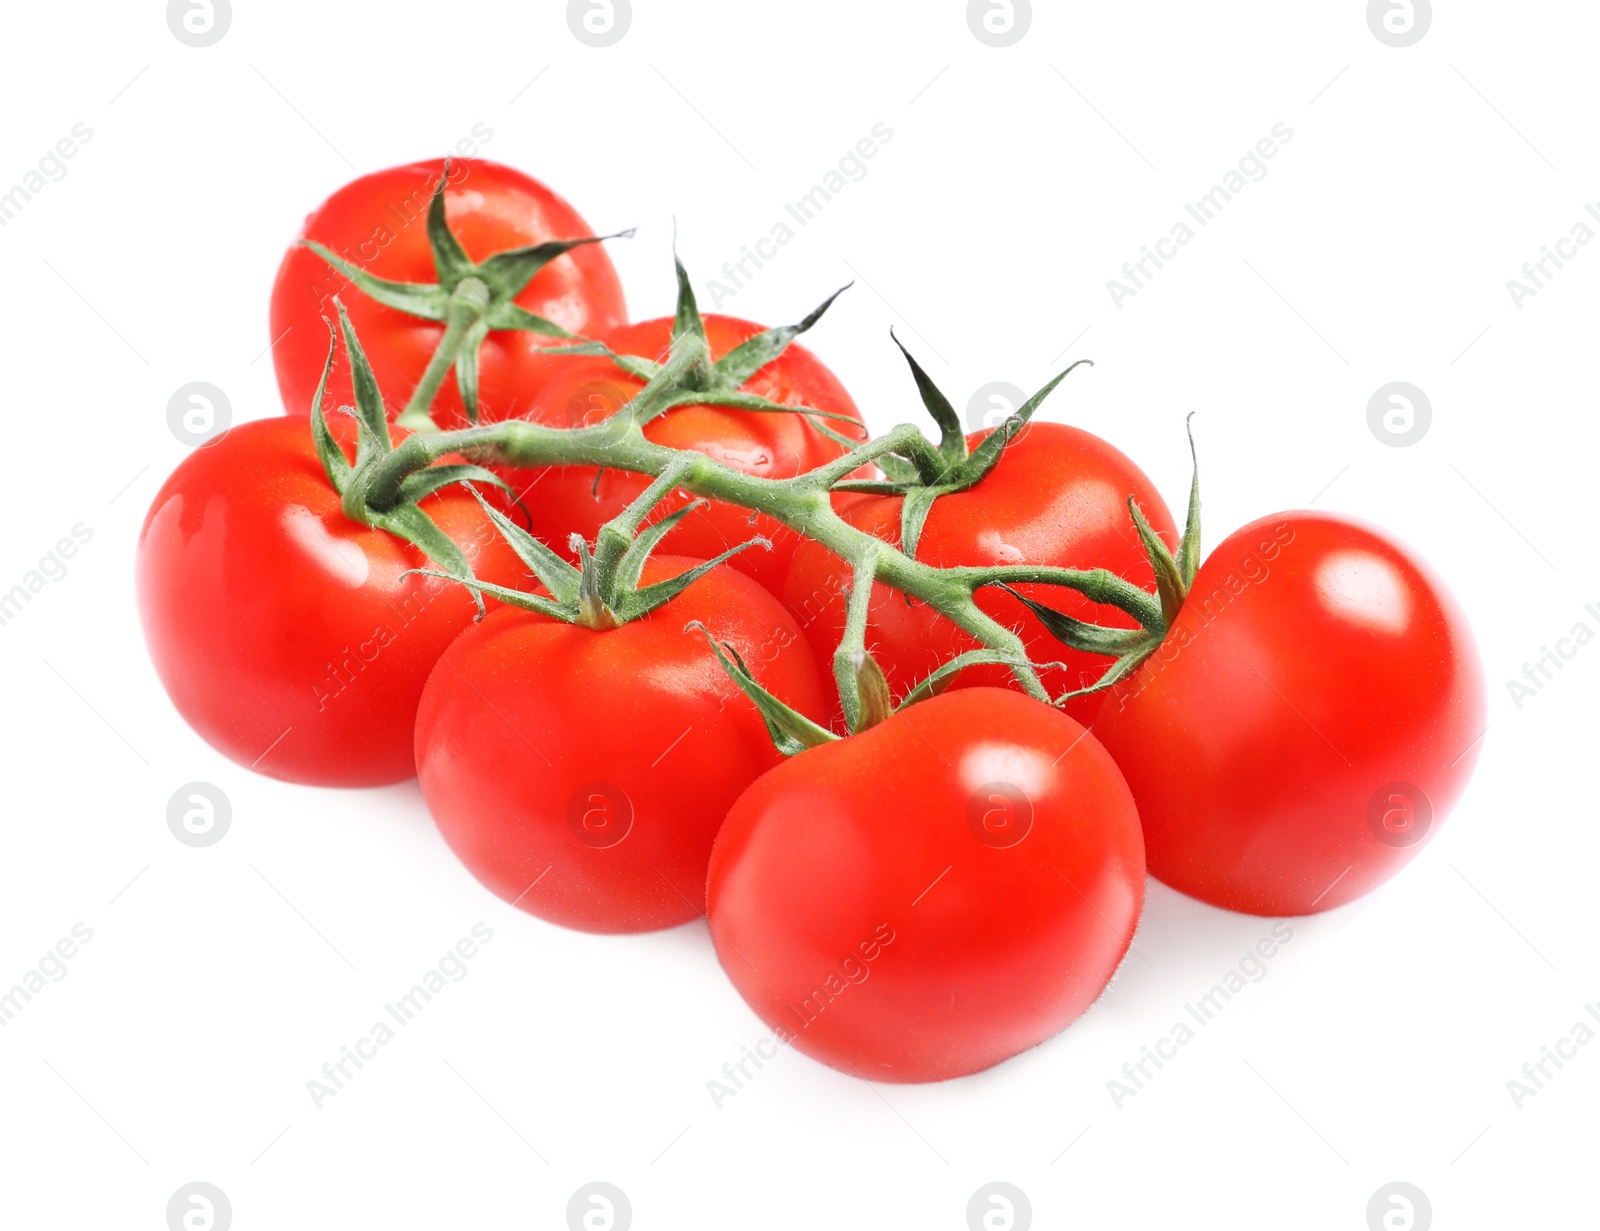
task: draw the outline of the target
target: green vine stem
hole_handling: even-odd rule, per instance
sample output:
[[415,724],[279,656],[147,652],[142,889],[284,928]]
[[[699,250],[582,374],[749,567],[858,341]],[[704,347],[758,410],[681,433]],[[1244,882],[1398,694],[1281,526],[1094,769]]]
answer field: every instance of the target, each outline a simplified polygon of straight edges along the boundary
[[[476,408],[476,350],[490,327],[565,333],[508,302],[541,264],[584,240],[560,241],[469,262],[444,223],[442,184],[430,205],[429,224],[440,284],[386,283],[350,266],[347,271],[368,296],[447,325],[432,359],[399,422],[416,430],[391,448],[376,383],[341,305],[341,325],[356,377],[359,418],[372,421],[349,474],[324,457],[352,518],[395,527],[480,598],[484,593],[605,629],[669,600],[671,587],[631,593],[645,554],[689,509],[640,530],[673,490],[762,513],[830,550],[852,572],[845,630],[832,664],[849,730],[865,729],[891,712],[887,684],[864,644],[872,589],[879,582],[927,605],[974,638],[981,647],[942,668],[918,690],[936,689],[963,660],[1005,663],[1029,696],[1052,702],[1019,634],[981,610],[975,595],[984,586],[1000,586],[1028,606],[1058,639],[1076,648],[1116,658],[1112,668],[1094,688],[1106,686],[1158,646],[1198,560],[1198,487],[1191,490],[1190,535],[1174,558],[1129,504],[1161,585],[1154,595],[1109,571],[1023,565],[939,568],[915,560],[916,537],[935,499],[980,482],[1042,401],[1078,363],[1055,376],[970,455],[955,410],[902,345],[923,401],[942,431],[937,445],[910,423],[860,443],[825,425],[826,411],[774,402],[742,391],[744,383],[819,319],[838,291],[797,324],[767,330],[714,361],[687,273],[675,257],[679,298],[666,362],[614,355],[603,344],[581,339],[547,353],[602,354],[647,383],[624,407],[597,424],[563,429],[516,419],[439,432],[426,409],[453,365],[470,415]],[[554,598],[508,591],[475,580],[413,502],[448,481],[494,477],[476,466],[434,464],[454,453],[478,464],[520,467],[579,466],[626,471],[653,478],[645,492],[601,531],[594,546],[575,542],[583,567],[574,571],[547,546],[490,511],[493,519]],[[645,424],[676,406],[704,401],[758,412],[797,414],[841,447],[841,457],[782,481],[751,475],[701,454],[657,444],[645,437]],[[849,524],[832,506],[832,493],[849,489],[898,493],[905,504],[900,547]],[[1077,621],[1011,589],[1020,584],[1064,587],[1130,615],[1138,630],[1107,629]],[[882,471],[885,481],[851,479],[868,466]],[[715,562],[709,562],[673,584],[681,588]]]
[[[488,288],[479,278],[469,277],[462,280],[450,294],[445,321],[446,327],[424,372],[396,424],[409,430],[427,429],[434,425],[429,410],[444,379],[453,366],[465,359],[464,345],[480,324],[491,302]],[[467,352],[475,356],[475,346]]]
[[873,560],[871,578],[924,602],[990,649],[1005,655],[1024,690],[1039,700],[1051,701],[1017,634],[978,608],[974,593],[984,585],[1030,583],[1061,586],[1120,609],[1158,637],[1166,630],[1157,598],[1110,571],[1027,566],[938,568],[912,559],[892,545],[848,523],[833,509],[829,491],[835,482],[887,453],[903,457],[934,453],[934,447],[914,424],[901,425],[823,466],[785,480],[748,475],[693,451],[675,449],[647,440],[638,421],[625,409],[596,425],[560,429],[517,419],[452,431],[414,434],[372,462],[364,486],[369,507],[381,513],[402,504],[405,479],[454,452],[480,463],[530,468],[554,465],[599,466],[655,477],[672,475],[671,488],[759,511],[825,546],[842,561]]

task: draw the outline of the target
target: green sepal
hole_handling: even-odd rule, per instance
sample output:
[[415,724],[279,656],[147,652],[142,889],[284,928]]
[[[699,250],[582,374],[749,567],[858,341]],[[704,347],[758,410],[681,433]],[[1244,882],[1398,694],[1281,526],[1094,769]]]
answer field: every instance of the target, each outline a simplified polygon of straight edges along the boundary
[[367,523],[412,543],[444,570],[444,575],[467,586],[477,608],[476,618],[481,619],[485,612],[481,591],[484,587],[474,579],[469,561],[459,547],[416,504],[401,505],[384,513],[371,513]]
[[997,586],[1025,604],[1057,640],[1076,650],[1114,658],[1130,653],[1160,637],[1143,628],[1127,629],[1107,628],[1079,620],[1022,594],[1009,585],[1001,583]]
[[970,486],[986,476],[1000,460],[1004,450],[1031,419],[1036,410],[1061,381],[1080,365],[1092,365],[1092,360],[1078,360],[1049,381],[981,442],[960,471],[959,481],[965,486]]
[[[484,321],[493,329],[526,331],[559,338],[575,338],[579,336],[558,325],[511,302],[496,301],[486,310]],[[601,354],[610,353],[600,344],[594,343],[599,349],[559,348],[541,348],[544,353],[568,353]]]
[[[668,359],[665,364],[642,356],[619,354],[601,342],[577,338],[571,345],[540,348],[547,355],[606,357],[623,372],[646,384],[620,411],[641,426],[681,405],[711,405],[750,412],[800,414],[814,427],[851,450],[863,442],[827,430],[820,419],[834,419],[860,428],[859,420],[847,414],[780,402],[742,391],[743,382],[780,356],[796,336],[810,329],[845,288],[835,292],[797,324],[768,329],[747,340],[713,364],[702,318],[686,267],[674,252],[674,266],[678,292]],[[485,320],[499,327],[504,319],[498,306],[491,306]],[[546,323],[525,313],[524,328],[542,328]]]
[[847,284],[837,290],[797,324],[771,328],[748,339],[716,361],[713,368],[721,380],[737,388],[762,368],[782,355],[794,338],[811,329],[832,304],[851,284]]
[[[880,458],[877,465],[893,478],[903,499],[901,514],[901,550],[913,558],[928,514],[938,497],[969,489],[983,479],[998,463],[1004,450],[1022,430],[1042,402],[1071,371],[1090,360],[1079,360],[1050,380],[968,454],[962,423],[951,404],[891,329],[891,337],[909,364],[925,405],[942,430],[935,458],[893,467],[888,456]],[[834,484],[834,490],[887,492],[883,485],[864,486],[857,480]],[[930,463],[940,466],[935,473]]]
[[[576,339],[580,337],[561,326],[516,304],[514,300],[547,263],[575,248],[616,238],[630,238],[636,233],[632,228],[607,235],[551,241],[496,253],[474,268],[476,274],[495,294],[484,318],[490,328],[525,331],[560,338]],[[611,351],[601,343],[590,343],[580,347],[550,349],[545,353],[611,355]]]
[[444,200],[451,160],[447,157],[444,162],[443,170],[430,201],[426,219],[426,227],[434,262],[440,285],[447,293],[453,291],[459,282],[473,273],[473,264],[449,228],[446,217]]
[[356,403],[356,419],[363,430],[359,433],[355,467],[358,472],[375,456],[386,454],[392,450],[392,439],[381,393],[372,370],[342,301],[336,295],[334,299],[351,366],[352,385]]
[[618,595],[611,607],[618,623],[629,623],[665,605],[706,574],[742,551],[758,546],[770,550],[772,545],[768,539],[757,537],[733,547],[713,558],[699,564],[679,575],[637,590],[627,590]]
[[1132,673],[1158,646],[1160,642],[1155,642],[1139,650],[1128,653],[1117,659],[1102,675],[1096,682],[1086,687],[1070,691],[1054,699],[1053,703],[1058,706],[1069,700],[1103,691],[1111,687]]
[[[910,485],[919,482],[919,471],[914,461],[895,454],[882,454],[872,463],[877,466],[891,482],[903,485]],[[833,490],[850,490],[846,485],[855,481],[845,480],[840,484],[836,484]]]
[[914,559],[926,520],[937,498],[954,489],[940,486],[934,487],[912,486],[905,491],[902,502],[901,515],[901,551],[907,556]]
[[660,365],[641,388],[612,418],[629,418],[642,425],[667,410],[701,396],[704,390],[697,390],[688,398],[684,397],[689,388],[679,379],[684,373],[704,364],[706,350],[704,341],[686,333],[687,342],[673,341],[667,364]]
[[1000,665],[1015,669],[1031,670],[1065,666],[1061,663],[1032,664],[1029,660],[1001,650],[982,649],[963,653],[943,664],[911,689],[895,708],[896,713],[943,692],[956,675],[971,667],[987,665]]
[[1186,591],[1192,584],[1201,562],[1201,518],[1198,461],[1192,428],[1193,411],[1186,418],[1185,425],[1190,447],[1192,464],[1192,477],[1185,528],[1176,555],[1178,569]]
[[608,235],[549,241],[496,253],[475,267],[477,274],[499,294],[509,300],[521,293],[546,264],[574,248],[615,238],[630,238],[636,233],[632,228]]
[[488,503],[469,482],[468,488],[492,523],[525,566],[565,609],[575,608],[579,595],[579,570],[543,542],[518,525]]
[[461,578],[452,573],[433,569],[413,569],[402,575],[415,574],[459,582],[477,597],[485,593],[504,604],[537,613],[565,623],[573,623],[577,620],[573,610],[543,596],[508,588],[474,578]]
[[678,291],[677,301],[671,338],[675,344],[681,336],[691,335],[705,342],[705,334],[703,322],[687,271],[674,251],[674,261]]
[[330,334],[329,352],[315,393],[310,415],[315,449],[330,483],[336,492],[342,496],[348,485],[354,469],[335,439],[327,423],[323,406],[327,382],[334,362],[337,346],[337,335],[332,322],[324,318]]
[[1169,629],[1187,594],[1187,587],[1174,556],[1150,525],[1134,497],[1130,495],[1127,501],[1129,511],[1154,573],[1165,624]]
[[302,239],[301,244],[311,250],[370,298],[379,303],[421,318],[444,322],[448,310],[449,294],[441,285],[399,282],[376,277],[331,251],[317,241]]
[[701,622],[692,620],[685,627],[685,632],[697,631],[702,634],[725,672],[739,689],[756,705],[775,747],[785,756],[792,756],[827,743],[836,742],[839,737],[780,700],[758,683],[731,644],[719,645]]
[[[580,340],[569,346],[539,347],[539,353],[552,356],[589,356],[606,358],[628,375],[648,383],[659,375],[664,365],[644,357],[617,353],[604,343],[592,340]],[[576,337],[557,327],[550,328],[559,330],[559,336]]]
[[632,538],[617,564],[612,583],[621,591],[635,589],[642,574],[644,566],[653,550],[667,534],[689,515],[708,507],[710,502],[702,499],[694,501],[643,528]]
[[508,487],[500,477],[480,466],[464,463],[450,463],[430,466],[409,475],[399,484],[399,495],[401,503],[417,503],[451,483],[460,482],[484,482],[508,491]]
[[[859,426],[859,420],[841,412],[826,411],[802,405],[781,403],[756,395],[733,390],[714,388],[710,390],[683,390],[653,404],[645,415],[641,416],[641,422],[646,422],[682,405],[709,405],[762,413],[794,413],[809,418],[816,416],[837,420]],[[862,441],[851,442],[851,448],[857,447]]]
[[[953,469],[968,456],[964,426],[951,403],[900,341],[891,327],[890,335],[909,365],[923,403],[939,427],[941,433],[938,450],[948,470]],[[924,479],[938,480],[944,476],[924,476]]]
[[655,361],[639,356],[610,353],[610,356],[614,364],[628,374],[647,383],[659,374],[663,365]]
[[[568,545],[580,561],[577,567],[487,503],[469,482],[467,486],[497,530],[552,597],[545,597],[475,581],[470,574],[455,578],[470,587],[506,602],[596,630],[607,630],[637,620],[666,605],[695,582],[739,552],[755,546],[771,549],[770,541],[759,537],[738,545],[671,578],[642,588],[635,587],[652,549],[685,516],[706,504],[705,500],[692,503],[644,529],[632,539],[608,574],[603,562],[610,552],[595,553],[581,536],[573,533]],[[602,538],[614,524],[609,523],[601,529]]]
[[[890,483],[878,485],[889,488],[887,492],[879,491],[874,494],[900,494],[903,485],[918,482],[919,471],[913,462],[894,454],[882,454],[871,463],[885,474]],[[807,420],[812,428],[843,448],[847,454],[860,447],[865,441],[852,439],[807,414]],[[843,480],[832,484],[831,491],[869,490],[863,487],[851,486],[859,483],[879,483],[875,480]]]
[[[902,496],[909,490],[917,485],[885,479],[883,480],[843,480],[831,485],[830,491],[849,494],[865,494],[889,496]],[[881,462],[881,458],[875,460],[874,464]]]
[[460,396],[469,422],[476,424],[479,420],[478,385],[480,347],[490,331],[490,326],[487,320],[480,319],[467,330],[454,361],[454,367]]

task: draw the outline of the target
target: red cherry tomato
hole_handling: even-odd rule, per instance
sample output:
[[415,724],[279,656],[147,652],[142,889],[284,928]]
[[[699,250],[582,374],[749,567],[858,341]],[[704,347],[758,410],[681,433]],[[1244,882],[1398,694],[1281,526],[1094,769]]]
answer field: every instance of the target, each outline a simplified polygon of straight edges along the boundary
[[[791,477],[841,456],[844,450],[796,414],[756,412],[689,404],[674,409],[646,424],[645,437],[662,445],[698,451],[745,473],[778,479]],[[527,505],[535,532],[563,552],[574,530],[592,542],[599,525],[619,512],[647,487],[648,478],[620,471],[576,466],[514,472],[507,480]],[[772,518],[720,502],[713,502],[675,527],[664,543],[673,552],[708,559],[757,535],[771,539],[774,549],[744,551],[731,562],[777,594],[800,536]],[[556,427],[577,426],[607,418],[644,386],[606,360],[573,361],[542,388],[525,417]],[[745,382],[744,391],[774,401],[847,415],[859,424],[861,415],[843,386],[813,354],[792,342],[782,355]],[[612,330],[604,339],[614,352],[664,361],[671,336],[672,318],[661,318]],[[714,360],[763,330],[759,325],[732,317],[707,314],[703,322]],[[680,496],[662,503],[654,516],[661,518],[689,501]],[[828,419],[829,426],[849,436],[854,429],[848,423]]]
[[709,871],[709,922],[720,962],[744,998],[782,1041],[835,1068],[874,1081],[920,1082],[956,1077],[989,1067],[1061,1031],[1099,997],[1131,943],[1143,901],[1144,859],[1136,807],[1113,761],[1073,718],[1013,691],[976,688],[947,693],[907,709],[859,735],[801,753],[758,780],[734,805],[716,842]]
[[[601,632],[506,607],[463,635],[443,656],[424,693],[415,735],[421,789],[443,836],[472,874],[503,899],[549,921],[593,932],[638,932],[673,926],[704,914],[706,866],[715,834],[734,798],[780,759],[756,710],[728,679],[701,634],[685,631],[686,622],[699,619],[719,642],[731,642],[763,685],[803,712],[820,713],[823,697],[813,661],[782,605],[749,578],[720,566],[645,618]],[[663,555],[646,564],[645,583],[676,576],[697,561]]]
[[[1074,427],[1032,422],[982,481],[965,491],[939,497],[926,519],[915,558],[934,566],[1023,564],[1106,569],[1150,590],[1154,576],[1130,520],[1125,500],[1134,495],[1154,529],[1172,547],[1177,540],[1170,513],[1152,483],[1131,460],[1100,438]],[[922,603],[908,603],[900,592],[876,584],[870,604],[866,642],[899,698],[946,661],[979,646],[975,639]],[[832,659],[844,629],[851,569],[823,546],[808,539],[799,545],[782,593],[812,645],[827,679],[832,682]],[[1107,659],[1073,650],[1060,643],[1020,601],[1003,591],[988,586],[977,593],[980,608],[1021,634],[1034,661],[1066,663],[1041,675],[1052,697],[1090,684],[1110,665]],[[1110,627],[1135,627],[1130,616],[1059,586],[1018,586],[1018,591],[1076,618]],[[866,496],[840,506],[846,521],[888,542],[899,544],[902,498]],[[1011,673],[1004,667],[984,666],[961,671],[951,686],[1015,686]],[[1092,722],[1102,698],[1092,695],[1067,702],[1066,711],[1085,723]],[[981,431],[968,437],[969,449],[989,433]]]
[[1298,915],[1327,910],[1362,896],[1403,868],[1444,820],[1469,779],[1486,725],[1483,672],[1466,618],[1440,582],[1407,551],[1374,529],[1338,516],[1290,511],[1255,521],[1224,540],[1205,561],[1160,650],[1110,695],[1094,729],[1123,770],[1140,807],[1151,873],[1178,890],[1225,908],[1263,915]]
[[[270,324],[276,370],[285,407],[291,415],[308,415],[327,354],[327,318],[334,316],[333,295],[345,304],[394,418],[417,385],[445,327],[373,301],[297,240],[312,239],[379,278],[428,284],[439,281],[425,227],[429,201],[444,164],[434,159],[370,174],[345,185],[310,215],[280,265],[272,295]],[[470,259],[480,261],[499,251],[555,240],[591,236],[593,231],[568,203],[537,181],[511,168],[482,159],[451,160],[445,203],[447,222]],[[622,288],[602,244],[589,244],[562,255],[543,267],[515,301],[521,306],[579,335],[598,334],[627,320]],[[483,420],[517,414],[554,370],[568,360],[541,355],[538,348],[563,345],[558,339],[530,332],[501,330],[490,332],[480,351],[479,396]],[[443,382],[431,411],[443,429],[466,425],[454,377]],[[341,352],[329,378],[325,409],[354,404],[348,361]]]
[[[432,565],[419,549],[383,531],[348,521],[317,457],[307,419],[296,417],[246,422],[189,456],[167,480],[152,504],[139,538],[136,569],[139,605],[152,660],[177,709],[202,738],[233,760],[274,778],[332,786],[367,786],[404,780],[414,773],[412,737],[416,708],[427,674],[450,641],[474,619],[475,604],[457,583],[403,573]],[[420,505],[465,552],[479,577],[516,586],[527,573],[469,494],[453,486],[426,499]],[[343,436],[354,437],[342,415],[332,426]]]

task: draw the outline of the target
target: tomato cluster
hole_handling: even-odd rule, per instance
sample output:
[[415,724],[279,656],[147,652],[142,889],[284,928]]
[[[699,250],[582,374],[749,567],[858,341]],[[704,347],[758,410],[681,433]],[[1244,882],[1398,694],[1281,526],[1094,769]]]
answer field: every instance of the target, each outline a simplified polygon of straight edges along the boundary
[[1380,530],[1330,514],[1285,511],[1248,524],[1200,560],[1197,488],[1183,533],[1141,469],[1102,438],[1030,417],[1053,383],[996,429],[968,434],[914,360],[911,371],[942,432],[937,446],[904,428],[878,449],[845,387],[795,339],[822,313],[780,330],[697,311],[682,268],[676,314],[630,325],[612,263],[575,210],[542,185],[507,166],[419,163],[356,179],[309,216],[272,289],[271,325],[286,416],[242,424],[188,456],[155,497],[138,542],[137,593],[152,660],[175,706],[201,737],[241,765],[294,783],[361,788],[415,777],[448,846],[487,888],[526,913],[588,932],[645,932],[706,916],[719,961],[752,1009],[797,1050],[868,1080],[929,1081],[983,1070],[1058,1033],[1100,996],[1131,946],[1148,872],[1196,899],[1263,916],[1325,911],[1375,889],[1414,857],[1461,796],[1481,745],[1483,676],[1466,619],[1437,577]]

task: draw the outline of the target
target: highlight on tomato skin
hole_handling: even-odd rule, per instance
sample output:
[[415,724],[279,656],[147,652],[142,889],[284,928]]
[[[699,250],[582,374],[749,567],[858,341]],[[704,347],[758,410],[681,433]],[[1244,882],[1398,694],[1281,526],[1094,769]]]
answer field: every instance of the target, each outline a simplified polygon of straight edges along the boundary
[[1482,666],[1466,616],[1440,580],[1411,552],[1377,529],[1350,518],[1303,510],[1264,517],[1234,532],[1207,557],[1162,647],[1109,695],[1094,730],[1119,764],[1139,804],[1151,874],[1181,892],[1228,909],[1270,917],[1323,912],[1364,896],[1399,872],[1436,833],[1467,786],[1488,722]]
[[[719,642],[731,643],[763,685],[812,718],[823,710],[821,684],[810,653],[778,601],[752,580],[723,564],[643,618],[600,632],[508,606],[455,640],[430,677],[419,708],[414,741],[422,795],[445,840],[471,873],[500,898],[545,920],[590,932],[641,932],[675,926],[704,914],[706,868],[714,838],[730,805],[751,782],[782,760],[759,714],[724,673],[703,636],[684,627],[699,620]],[[700,561],[661,554],[648,560],[642,581],[649,584],[677,576]]]
[[[1178,542],[1172,515],[1152,482],[1132,460],[1098,436],[1068,425],[1033,421],[1010,444],[993,470],[969,490],[940,496],[928,515],[916,552],[917,560],[934,566],[1031,564],[1078,568],[1105,568],[1147,589],[1155,588],[1151,566],[1130,524],[1126,500],[1134,496],[1155,530],[1172,547]],[[874,585],[866,640],[897,698],[955,656],[978,647],[978,641],[923,603],[911,603],[886,585]],[[830,682],[832,658],[844,628],[851,569],[819,542],[802,540],[780,593],[807,636]],[[1034,662],[1065,664],[1040,672],[1047,690],[1056,697],[1095,682],[1110,660],[1063,646],[1016,597],[988,586],[976,595],[981,610],[1020,632]],[[857,496],[840,505],[841,515],[853,525],[891,543],[899,544],[902,496]],[[1017,590],[1076,618],[1109,627],[1133,627],[1135,622],[1121,611],[1056,586],[1023,585]],[[1003,666],[978,666],[959,673],[952,687],[1014,687],[1014,675]],[[1100,693],[1068,700],[1065,711],[1081,722],[1092,723],[1104,697]],[[967,437],[971,449],[990,433],[982,430]]]
[[[457,584],[406,572],[433,564],[417,547],[346,518],[315,451],[306,418],[281,417],[244,423],[190,454],[159,489],[140,532],[136,563],[138,603],[151,660],[174,706],[205,742],[248,769],[288,781],[342,787],[381,785],[413,777],[412,728],[425,679],[445,647],[475,618],[472,598]],[[466,490],[454,485],[422,500],[421,507],[461,547],[482,579],[516,586],[527,572]],[[355,425],[340,415],[331,425],[351,453]]]
[[[433,283],[439,279],[425,225],[430,197],[445,168],[444,159],[430,159],[371,173],[343,185],[310,213],[282,260],[272,290],[270,324],[273,358],[284,407],[290,415],[308,415],[327,354],[325,318],[332,316],[335,294],[345,303],[394,417],[422,376],[446,327],[376,302],[300,242],[311,239],[380,278],[407,283]],[[481,262],[497,252],[596,233],[569,203],[543,184],[515,168],[484,159],[451,158],[444,205],[449,226],[470,259]],[[577,247],[547,263],[515,299],[516,304],[578,335],[600,334],[628,320],[621,283],[602,243]],[[540,354],[541,348],[562,345],[561,340],[532,332],[494,329],[480,350],[478,396],[484,421],[517,414],[567,359]],[[433,399],[433,416],[441,428],[463,427],[468,421],[454,379],[445,381]],[[340,354],[329,377],[325,410],[354,403],[349,365]]]
[[[752,411],[712,405],[684,405],[646,423],[644,435],[660,445],[703,452],[715,461],[752,475],[776,479],[791,478],[841,456],[845,450],[797,414]],[[535,532],[561,551],[573,531],[591,541],[601,524],[619,512],[648,486],[648,477],[612,469],[570,466],[502,472],[528,509]],[[720,501],[711,501],[675,528],[663,544],[669,552],[708,559],[757,534],[771,541],[773,549],[734,556],[732,566],[760,581],[770,592],[779,594],[801,536],[774,518]],[[604,359],[572,359],[544,385],[522,416],[551,426],[567,428],[594,424],[612,415],[645,384]],[[834,374],[807,348],[792,341],[780,356],[748,378],[742,390],[780,403],[807,406],[861,423],[861,412]],[[602,339],[615,352],[659,361],[665,359],[674,319],[665,317],[612,329]],[[713,361],[764,330],[765,326],[730,316],[706,314],[703,321]],[[681,494],[663,502],[654,519],[662,518],[689,501]],[[851,423],[829,419],[830,428],[850,434]]]
[[848,739],[799,753],[755,782],[732,807],[713,850],[708,879],[708,916],[719,961],[743,998],[781,1041],[841,1071],[872,1081],[927,1082],[978,1072],[1046,1040],[1070,1024],[1100,996],[1129,949],[1144,900],[1144,849],[1133,798],[1111,757],[1075,719],[1015,691],[974,687],[941,694]]

